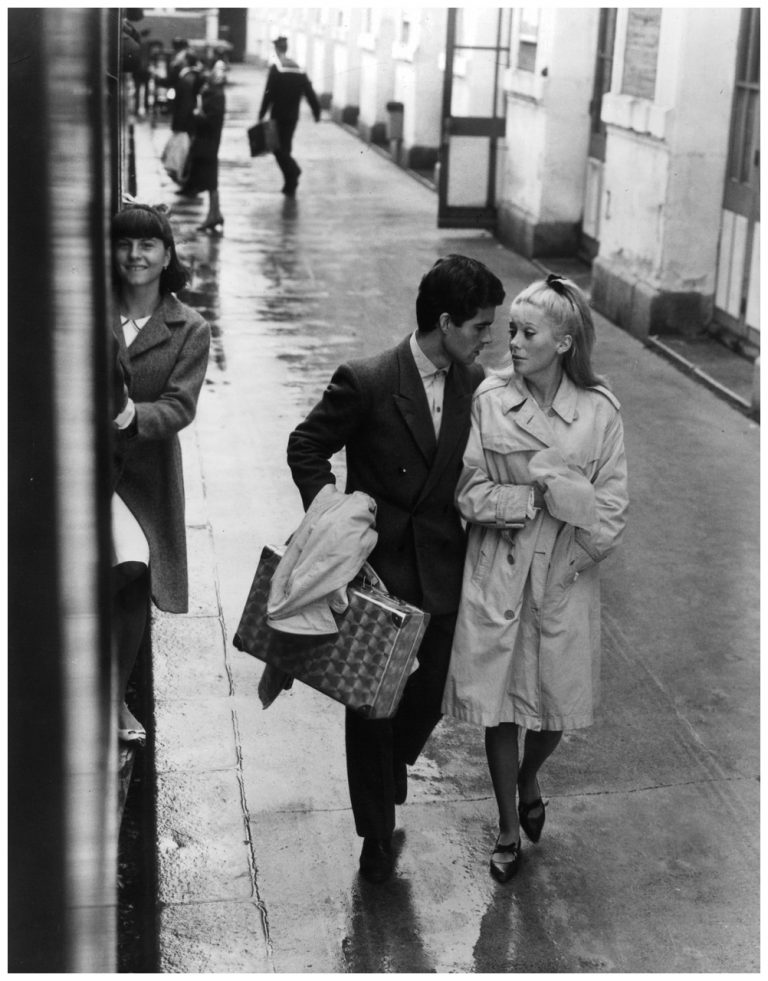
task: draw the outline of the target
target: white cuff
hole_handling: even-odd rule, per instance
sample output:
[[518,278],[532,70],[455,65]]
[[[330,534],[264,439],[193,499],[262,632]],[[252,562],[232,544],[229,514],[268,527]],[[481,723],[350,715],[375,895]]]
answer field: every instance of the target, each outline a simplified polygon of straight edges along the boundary
[[136,410],[134,402],[129,398],[127,401],[126,407],[114,418],[113,423],[114,428],[118,430],[124,430],[131,424],[136,414]]

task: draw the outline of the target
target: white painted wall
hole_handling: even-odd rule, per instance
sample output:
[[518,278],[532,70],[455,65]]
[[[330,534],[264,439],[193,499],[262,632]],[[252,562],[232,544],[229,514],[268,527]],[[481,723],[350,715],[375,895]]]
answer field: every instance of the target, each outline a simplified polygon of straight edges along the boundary
[[387,118],[386,103],[394,99],[394,67],[392,51],[395,35],[394,14],[390,7],[383,7],[375,10],[373,16],[373,30],[359,34],[358,43],[360,51],[360,112],[359,121],[370,128],[379,123],[385,123]]
[[359,105],[360,89],[360,49],[358,41],[361,29],[362,11],[358,8],[348,8],[344,13],[344,24],[334,30],[332,78],[332,89],[333,105],[340,109],[349,106]]
[[659,66],[654,102],[613,92],[604,98],[603,119],[609,124],[600,241],[600,258],[625,269],[630,276],[639,276],[656,289],[672,291],[696,291],[712,295],[714,287],[740,10],[736,8],[664,8],[662,13]]
[[516,68],[518,31],[513,32],[513,68],[506,73],[504,84],[507,95],[507,150],[505,156],[505,178],[502,190],[502,199],[533,222],[578,222],[582,215],[589,137],[589,104],[591,99],[595,60],[597,9],[541,8],[535,68],[532,72]]
[[393,49],[393,59],[395,64],[394,99],[404,104],[404,124],[403,141],[405,147],[420,146],[435,147],[439,146],[443,75],[441,65],[445,47],[447,13],[445,9],[423,9],[408,10],[411,20],[410,38],[407,43],[401,43],[396,39]]

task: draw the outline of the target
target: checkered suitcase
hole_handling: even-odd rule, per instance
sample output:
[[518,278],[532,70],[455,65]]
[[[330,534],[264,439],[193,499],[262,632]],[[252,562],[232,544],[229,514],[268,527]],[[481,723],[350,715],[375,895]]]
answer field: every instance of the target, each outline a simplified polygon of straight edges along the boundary
[[283,549],[265,546],[233,642],[236,648],[270,664],[371,719],[390,718],[395,714],[429,620],[429,614],[361,581],[355,581],[348,589],[350,603],[346,613],[337,618],[339,634],[320,636],[297,636],[275,630],[267,624],[266,610],[271,580]]

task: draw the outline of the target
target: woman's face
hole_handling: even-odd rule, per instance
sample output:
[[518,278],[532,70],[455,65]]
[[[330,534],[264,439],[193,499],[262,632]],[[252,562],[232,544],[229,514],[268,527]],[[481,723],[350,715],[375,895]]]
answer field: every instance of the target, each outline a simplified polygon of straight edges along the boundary
[[570,335],[559,335],[550,315],[545,311],[528,303],[511,306],[510,315],[510,351],[516,373],[524,378],[545,373],[552,368],[570,346],[571,340]]
[[170,260],[170,249],[166,247],[160,238],[134,238],[122,237],[115,242],[115,260],[119,276],[122,282],[131,286],[146,286],[158,281],[164,269]]

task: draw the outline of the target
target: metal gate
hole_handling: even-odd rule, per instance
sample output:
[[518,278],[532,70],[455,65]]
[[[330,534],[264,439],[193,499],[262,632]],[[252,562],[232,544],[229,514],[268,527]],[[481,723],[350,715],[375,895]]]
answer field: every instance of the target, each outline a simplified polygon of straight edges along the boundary
[[715,319],[744,340],[759,345],[760,233],[760,8],[742,9],[737,57],[735,89],[731,123],[730,143],[724,195],[715,298]]
[[[511,10],[474,11],[448,9],[446,48],[443,91],[440,167],[438,187],[438,228],[496,228],[496,191],[498,142],[505,134],[505,118],[500,87],[500,72],[507,67],[510,49],[508,41]],[[459,43],[460,18],[474,14],[475,44]],[[466,74],[462,83],[461,98],[457,98],[456,70],[459,58]]]

